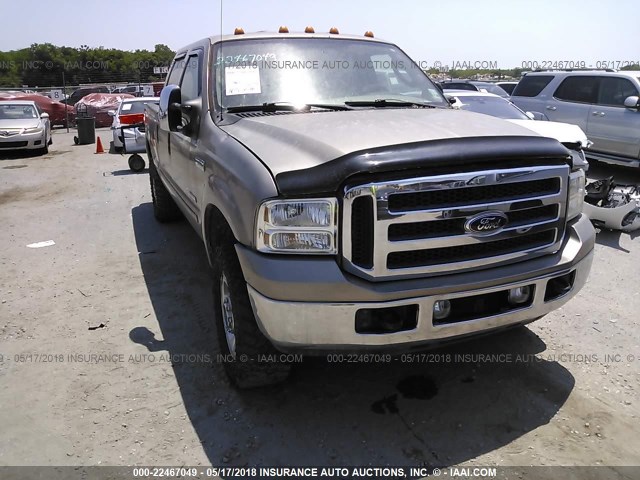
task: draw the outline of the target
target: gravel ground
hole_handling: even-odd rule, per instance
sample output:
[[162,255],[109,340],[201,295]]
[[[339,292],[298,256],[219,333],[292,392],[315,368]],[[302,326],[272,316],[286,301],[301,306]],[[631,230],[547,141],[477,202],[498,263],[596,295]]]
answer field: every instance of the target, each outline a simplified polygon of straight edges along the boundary
[[[73,134],[57,130],[50,153],[43,157],[2,155],[0,169],[0,345],[0,465],[419,465],[639,465],[640,402],[637,395],[640,369],[638,268],[640,256],[636,234],[600,232],[590,282],[567,306],[528,327],[433,351],[425,363],[335,364],[319,358],[299,363],[287,385],[240,393],[230,386],[219,363],[211,312],[210,282],[203,245],[186,222],[162,226],[153,220],[147,173],[131,174],[123,155],[94,155],[95,145],[73,146]],[[596,164],[589,175],[600,178],[612,171],[620,182],[640,183],[640,172]],[[27,249],[28,244],[52,240],[56,245]],[[486,361],[486,354],[503,354],[502,361]],[[98,130],[104,142],[111,138],[109,130]],[[463,353],[473,356],[453,361]]]

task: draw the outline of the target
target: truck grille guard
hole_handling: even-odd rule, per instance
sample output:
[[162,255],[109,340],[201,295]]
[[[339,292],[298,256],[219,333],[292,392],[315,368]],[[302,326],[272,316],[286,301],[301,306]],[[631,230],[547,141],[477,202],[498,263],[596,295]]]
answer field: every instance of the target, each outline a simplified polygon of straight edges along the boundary
[[[569,165],[543,165],[516,168],[483,170],[461,173],[442,174],[391,181],[372,182],[345,187],[342,210],[342,255],[344,268],[354,274],[374,281],[442,274],[458,271],[484,268],[557,252],[564,236]],[[487,216],[500,221],[488,231],[474,230],[473,226]]]

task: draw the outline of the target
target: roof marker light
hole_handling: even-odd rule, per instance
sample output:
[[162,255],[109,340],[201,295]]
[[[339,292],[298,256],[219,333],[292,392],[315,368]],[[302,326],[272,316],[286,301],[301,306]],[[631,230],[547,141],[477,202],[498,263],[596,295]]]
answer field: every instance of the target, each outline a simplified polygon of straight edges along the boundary
[[242,27],[236,27],[234,31],[234,35],[241,35],[245,33]]
[[307,26],[305,29],[305,33],[315,33],[315,29],[311,26]]
[[280,26],[279,31],[279,33],[289,33],[289,31],[288,27],[284,26]]
[[372,31],[366,31],[364,35],[365,37],[374,38],[374,35]]
[[332,27],[329,32],[331,34],[339,34],[339,31],[337,27]]

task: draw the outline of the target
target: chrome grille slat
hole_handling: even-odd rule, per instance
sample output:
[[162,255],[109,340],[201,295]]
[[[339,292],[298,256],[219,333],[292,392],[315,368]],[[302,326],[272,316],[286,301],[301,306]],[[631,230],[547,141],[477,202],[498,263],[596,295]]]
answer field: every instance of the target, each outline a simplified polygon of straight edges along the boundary
[[[391,213],[385,210],[382,212],[378,211],[378,220],[380,223],[385,222],[388,224],[403,223],[408,223],[453,218],[464,218],[474,214],[489,210],[496,210],[506,212],[512,211],[515,202],[490,202],[491,203],[478,204],[462,207],[453,207],[449,209],[438,208],[421,210],[412,212],[397,212]],[[563,199],[567,192],[535,198],[537,206],[546,206],[560,203]],[[527,200],[518,200],[516,202],[524,202]]]
[[[461,235],[447,236],[436,238],[424,238],[412,240],[407,240],[393,241],[393,252],[433,248],[440,248],[487,243],[487,240],[494,241],[513,238],[515,231],[523,227],[512,227],[514,228],[504,229],[498,234],[487,237],[474,237],[470,235]],[[549,225],[555,226],[556,220],[530,224],[523,228],[528,228],[527,234],[550,230]]]
[[[569,166],[542,166],[455,173],[395,181],[375,182],[347,188],[344,195],[342,253],[346,269],[356,274],[375,280],[385,280],[390,278],[443,273],[456,270],[483,268],[493,264],[517,261],[525,257],[558,251],[564,232],[565,205]],[[478,235],[464,231],[464,220],[486,211],[499,211],[505,213],[510,220],[503,230],[493,235]],[[368,222],[367,227],[373,230],[372,261],[365,266],[351,260],[352,248],[356,248],[350,237],[352,222]],[[403,258],[413,251],[422,251],[415,258],[431,258],[428,251],[437,249],[438,256],[442,253],[442,262],[429,260],[423,265],[396,266],[389,268],[389,258]],[[374,206],[371,218],[352,217],[352,206],[357,198],[371,198]],[[472,252],[476,250],[484,251],[481,257],[457,260],[453,254],[447,261],[447,252]],[[532,242],[530,248],[514,249],[517,239],[545,239],[543,244]],[[402,204],[408,208],[389,211],[390,198],[413,194],[411,199],[395,202],[396,207]],[[397,230],[404,228],[412,238],[393,238],[389,230],[398,225]],[[420,203],[431,198],[441,202],[436,206]],[[442,204],[442,199],[450,199],[454,205]],[[502,195],[498,201],[487,194]],[[513,198],[504,197],[508,192]]]
[[[393,222],[388,224],[389,240],[393,242],[407,240],[454,236],[464,234],[464,224],[467,216],[483,212],[477,209],[464,216],[454,215],[446,217],[434,218],[430,221],[409,222],[405,221]],[[559,220],[558,204],[553,204],[515,210],[504,210],[507,215],[510,227],[524,227]]]

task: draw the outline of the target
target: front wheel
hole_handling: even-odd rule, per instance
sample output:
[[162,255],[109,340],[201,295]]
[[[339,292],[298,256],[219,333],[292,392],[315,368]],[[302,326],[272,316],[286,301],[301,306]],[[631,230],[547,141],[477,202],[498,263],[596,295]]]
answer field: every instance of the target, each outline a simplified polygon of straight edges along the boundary
[[224,366],[227,375],[236,386],[243,389],[277,384],[287,379],[291,369],[291,364],[278,361],[279,354],[258,328],[249,299],[245,280],[232,241],[225,241],[222,245],[218,246],[214,253],[213,277],[214,281],[213,291],[215,320],[219,345],[225,357]]
[[181,218],[181,213],[178,207],[168,191],[162,182],[161,178],[154,165],[153,159],[149,157],[150,164],[149,167],[149,173],[150,183],[154,213],[155,218],[160,222],[163,223],[174,221]]

